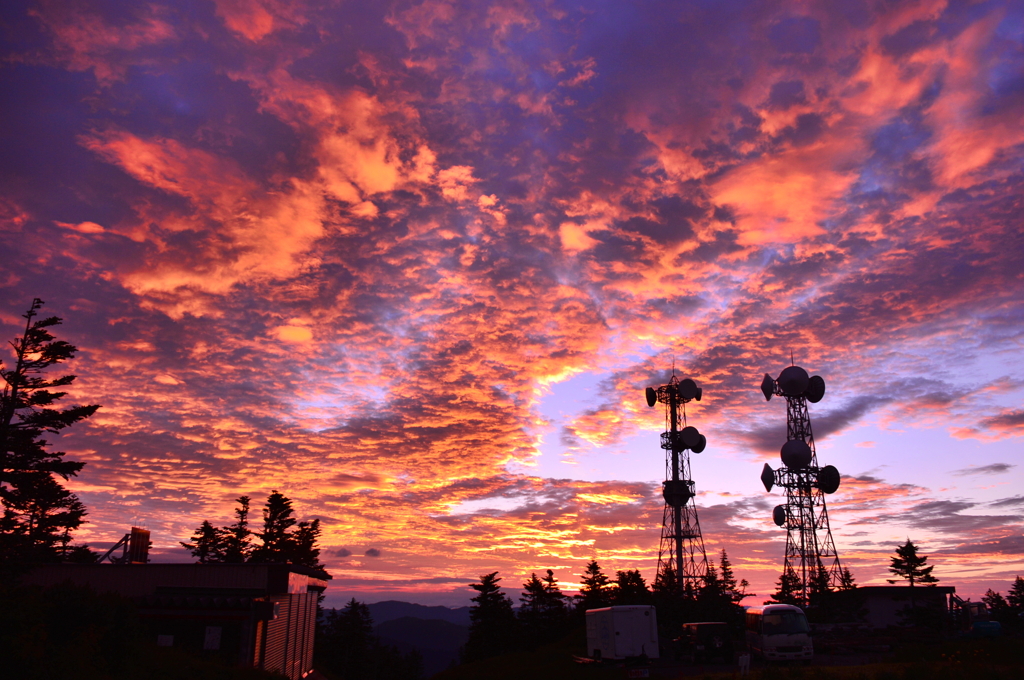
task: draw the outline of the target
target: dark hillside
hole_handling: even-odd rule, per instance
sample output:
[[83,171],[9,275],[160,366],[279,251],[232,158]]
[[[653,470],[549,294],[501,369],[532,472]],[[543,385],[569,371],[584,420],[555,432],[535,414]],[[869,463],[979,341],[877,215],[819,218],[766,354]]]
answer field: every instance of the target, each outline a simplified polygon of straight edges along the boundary
[[404,652],[415,650],[419,652],[423,659],[424,675],[428,677],[459,662],[459,650],[465,643],[468,636],[468,627],[437,619],[426,620],[408,616],[388,621],[375,627],[375,631],[384,643],[394,646]]

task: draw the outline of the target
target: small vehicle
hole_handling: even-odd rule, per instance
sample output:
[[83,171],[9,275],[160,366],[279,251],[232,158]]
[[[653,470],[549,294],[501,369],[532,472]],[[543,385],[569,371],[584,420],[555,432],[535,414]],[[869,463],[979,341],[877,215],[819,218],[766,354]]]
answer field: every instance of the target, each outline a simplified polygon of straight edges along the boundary
[[1002,632],[1002,628],[1000,622],[996,621],[975,621],[966,636],[970,638],[984,638],[999,637]]
[[802,609],[792,605],[777,604],[746,608],[746,634],[747,646],[751,653],[767,660],[809,660],[813,658],[813,647],[808,622]]
[[682,634],[677,640],[679,650],[682,656],[687,657],[694,662],[704,662],[712,660],[720,660],[726,663],[732,663],[734,656],[734,650],[731,631],[727,623],[721,622],[700,622],[682,624]]

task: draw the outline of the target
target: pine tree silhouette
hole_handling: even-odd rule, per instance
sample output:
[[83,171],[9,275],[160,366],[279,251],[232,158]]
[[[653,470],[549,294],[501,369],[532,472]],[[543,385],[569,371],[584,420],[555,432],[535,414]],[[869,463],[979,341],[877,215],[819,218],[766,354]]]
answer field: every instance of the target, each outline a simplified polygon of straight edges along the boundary
[[[918,547],[908,538],[905,544],[896,548],[896,555],[891,558],[890,573],[908,581],[912,588],[916,584],[934,585],[940,580],[931,575],[934,566],[926,566],[927,556],[918,555]],[[891,584],[897,583],[899,579],[887,580]]]
[[77,376],[67,375],[50,378],[46,373],[49,368],[73,358],[78,348],[68,342],[55,339],[49,330],[63,321],[56,316],[35,320],[44,302],[36,297],[23,316],[26,320],[24,334],[10,342],[16,358],[11,369],[0,362],[0,378],[4,381],[0,396],[0,501],[4,509],[0,523],[0,562],[53,561],[69,556],[69,550],[79,559],[89,560],[88,546],[69,547],[70,533],[83,523],[87,511],[76,495],[64,489],[53,476],[57,475],[66,480],[80,471],[85,463],[64,460],[64,452],[48,450],[49,443],[43,438],[47,432],[55,434],[96,413],[98,405],[77,406],[61,409],[54,405],[68,393],[52,389],[71,385]]
[[578,596],[579,600],[578,609],[586,610],[605,607],[610,603],[609,588],[612,582],[602,571],[596,560],[592,560],[588,563],[581,580],[583,586],[580,590]]
[[467,642],[463,652],[463,661],[473,661],[492,657],[515,649],[519,644],[518,626],[513,610],[511,599],[500,590],[498,571],[480,576],[480,583],[469,584],[478,594],[470,599],[475,603],[470,610],[471,623]]

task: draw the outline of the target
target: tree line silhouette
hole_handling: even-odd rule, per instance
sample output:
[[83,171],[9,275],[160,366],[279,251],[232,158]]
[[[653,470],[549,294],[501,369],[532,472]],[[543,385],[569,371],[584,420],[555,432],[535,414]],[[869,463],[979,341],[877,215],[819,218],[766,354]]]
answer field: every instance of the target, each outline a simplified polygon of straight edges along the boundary
[[1012,584],[1005,598],[1001,593],[988,589],[982,599],[993,619],[1010,628],[1024,628],[1024,578],[1018,575]]
[[552,569],[539,578],[535,572],[523,583],[518,610],[502,589],[497,571],[482,575],[479,582],[469,585],[476,592],[470,612],[471,625],[463,656],[465,662],[475,661],[518,650],[531,649],[561,638],[567,629],[582,624],[586,610],[618,605],[654,605],[657,609],[659,627],[665,636],[677,636],[680,623],[690,620],[726,621],[738,627],[742,624],[743,610],[739,603],[747,594],[747,580],[737,581],[726,551],[722,549],[718,567],[711,562],[702,587],[690,597],[680,596],[678,589],[665,587],[675,581],[671,579],[657,579],[653,587],[649,587],[639,569],[616,571],[614,579],[605,574],[596,560],[590,561],[581,577],[578,593],[570,596],[563,593]]
[[[242,496],[236,499],[235,520],[232,524],[222,527],[214,527],[209,520],[204,520],[187,542],[180,542],[196,559],[198,563],[289,563],[323,570],[324,566],[319,560],[320,550],[318,543],[322,531],[319,519],[296,521],[292,501],[274,489],[268,497],[262,511],[263,523],[262,532],[249,529],[250,496]],[[258,543],[251,541],[254,536]]]

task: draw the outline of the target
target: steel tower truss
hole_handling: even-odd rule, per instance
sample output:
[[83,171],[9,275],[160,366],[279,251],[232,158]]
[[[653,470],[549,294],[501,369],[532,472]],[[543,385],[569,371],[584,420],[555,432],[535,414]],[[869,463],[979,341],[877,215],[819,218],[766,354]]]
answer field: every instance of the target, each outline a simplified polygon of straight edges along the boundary
[[[839,474],[833,466],[819,468],[808,409],[806,392],[793,396],[784,392],[777,382],[771,391],[776,395],[785,397],[787,404],[787,445],[783,450],[784,467],[774,471],[766,464],[761,478],[768,491],[773,484],[786,490],[786,504],[776,508],[775,522],[787,529],[784,569],[795,573],[799,579],[801,599],[806,603],[814,587],[815,580],[822,571],[827,574],[828,586],[833,589],[842,585],[842,570],[838,554],[830,529],[825,494],[834,492],[838,486]],[[786,448],[792,446],[791,442],[803,442],[809,452],[809,460],[791,456],[788,461]],[[784,516],[779,512],[784,507]]]
[[695,500],[695,485],[692,479],[689,451],[702,452],[707,441],[696,429],[686,423],[685,404],[693,399],[700,400],[701,391],[691,379],[679,380],[674,374],[669,383],[656,389],[648,388],[648,401],[652,407],[651,392],[656,393],[657,401],[666,405],[666,430],[661,436],[661,448],[666,451],[665,480],[663,487],[664,506],[658,565],[658,581],[666,587],[687,595],[694,595],[704,583],[707,571],[707,560]]

